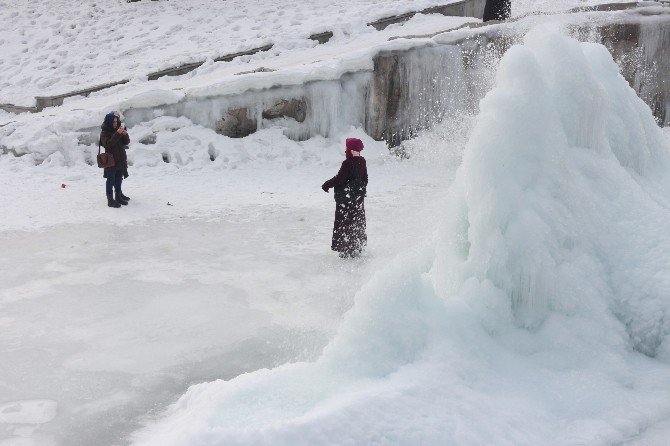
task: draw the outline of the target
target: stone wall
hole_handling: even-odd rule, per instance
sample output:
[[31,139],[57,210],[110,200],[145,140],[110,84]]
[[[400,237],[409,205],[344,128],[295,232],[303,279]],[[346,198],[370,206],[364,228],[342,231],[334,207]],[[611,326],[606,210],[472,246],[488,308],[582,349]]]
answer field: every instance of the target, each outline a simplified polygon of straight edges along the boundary
[[[370,101],[366,115],[366,131],[376,139],[383,139],[393,146],[410,137],[418,130],[429,128],[449,114],[475,112],[479,101],[492,85],[492,71],[488,69],[515,43],[521,41],[521,36],[502,26],[484,28],[478,33],[468,38],[433,47],[417,48],[406,51],[381,52],[375,59],[374,77],[370,87]],[[634,21],[601,25],[574,26],[571,33],[581,41],[594,41],[605,45],[621,68],[622,74],[637,93],[649,106],[660,126],[670,125],[670,13],[651,17],[641,15]],[[453,90],[459,93],[461,100],[454,100],[450,94]],[[453,54],[453,47],[458,47],[460,62]]]
[[639,95],[650,107],[659,124],[665,126],[670,124],[670,14],[656,20],[648,20],[643,23],[625,23],[615,24],[599,27],[597,31],[603,44],[608,48],[621,68],[622,74]]
[[365,129],[373,138],[387,141],[390,146],[395,146],[422,130],[430,128],[447,117],[457,114],[476,114],[479,101],[492,86],[495,68],[501,56],[520,36],[506,34],[501,27],[494,31],[483,32],[472,37],[449,44],[431,46],[404,51],[382,52],[375,57],[373,80],[370,87],[368,110]]

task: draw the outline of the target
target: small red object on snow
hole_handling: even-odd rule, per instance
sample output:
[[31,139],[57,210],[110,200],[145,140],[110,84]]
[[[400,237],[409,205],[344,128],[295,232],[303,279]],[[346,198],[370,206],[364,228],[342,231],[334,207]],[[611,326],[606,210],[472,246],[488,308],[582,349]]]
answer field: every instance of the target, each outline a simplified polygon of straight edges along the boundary
[[60,187],[62,188],[66,188],[67,187],[66,184],[62,183]]

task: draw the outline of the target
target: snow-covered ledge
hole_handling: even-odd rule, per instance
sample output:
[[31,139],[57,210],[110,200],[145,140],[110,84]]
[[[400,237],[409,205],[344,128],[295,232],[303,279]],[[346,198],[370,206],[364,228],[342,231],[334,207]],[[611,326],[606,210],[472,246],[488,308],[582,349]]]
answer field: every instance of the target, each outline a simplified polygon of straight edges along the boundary
[[66,101],[64,105],[31,115],[14,115],[0,123],[0,151],[18,154],[34,152],[35,135],[49,135],[60,143],[38,148],[44,157],[59,150],[62,144],[91,145],[97,141],[100,120],[108,110],[123,110],[129,127],[163,116],[183,116],[195,123],[232,137],[243,137],[263,128],[280,125],[291,139],[302,140],[318,135],[331,136],[360,126],[375,138],[396,145],[438,122],[464,114],[476,114],[479,101],[490,89],[498,60],[506,50],[536,26],[559,26],[581,40],[606,44],[629,83],[649,105],[660,124],[670,124],[670,8],[655,2],[644,2],[625,11],[598,11],[529,16],[516,21],[489,25],[475,19],[451,17],[445,30],[444,17],[437,22],[418,22],[369,34],[364,42],[359,39],[341,42],[336,46],[320,45],[301,54],[255,61],[242,71],[238,65],[205,66],[196,76],[136,85],[114,87],[112,91]]

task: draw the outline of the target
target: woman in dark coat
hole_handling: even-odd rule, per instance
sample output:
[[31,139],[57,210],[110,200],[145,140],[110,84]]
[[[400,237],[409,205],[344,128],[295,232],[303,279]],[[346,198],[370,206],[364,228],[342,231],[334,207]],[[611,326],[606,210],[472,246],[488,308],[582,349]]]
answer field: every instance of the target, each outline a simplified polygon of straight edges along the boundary
[[[118,112],[111,112],[105,116],[103,124],[101,125],[100,144],[105,148],[105,152],[113,155],[115,166],[104,169],[104,178],[106,178],[106,193],[109,207],[119,208],[122,205],[127,205],[130,198],[126,196],[122,193],[121,187],[123,179],[128,177],[126,148],[130,142],[125,126],[121,126],[120,115]],[[115,196],[113,196],[113,188],[115,192]]]
[[343,162],[336,176],[327,181],[322,185],[322,189],[327,193],[331,187],[335,190],[336,207],[331,249],[340,253],[340,257],[355,257],[359,255],[367,243],[366,228],[366,220],[364,202],[366,187],[368,183],[368,177],[365,159],[360,154],[364,147],[363,142],[356,138],[347,138],[346,143],[346,158]]

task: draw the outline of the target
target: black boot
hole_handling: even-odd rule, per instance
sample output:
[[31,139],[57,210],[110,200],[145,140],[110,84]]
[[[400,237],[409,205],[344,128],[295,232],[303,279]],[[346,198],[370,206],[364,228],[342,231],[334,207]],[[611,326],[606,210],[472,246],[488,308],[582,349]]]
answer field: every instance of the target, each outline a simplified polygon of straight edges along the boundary
[[116,208],[120,208],[122,206],[114,200],[112,195],[107,195],[108,205],[108,207]]
[[121,194],[117,192],[115,197],[115,201],[120,205],[128,205],[128,201],[127,201],[122,198],[122,194]]
[[130,200],[130,198],[122,193],[123,192],[118,192],[118,197],[122,198],[123,200],[128,201]]

